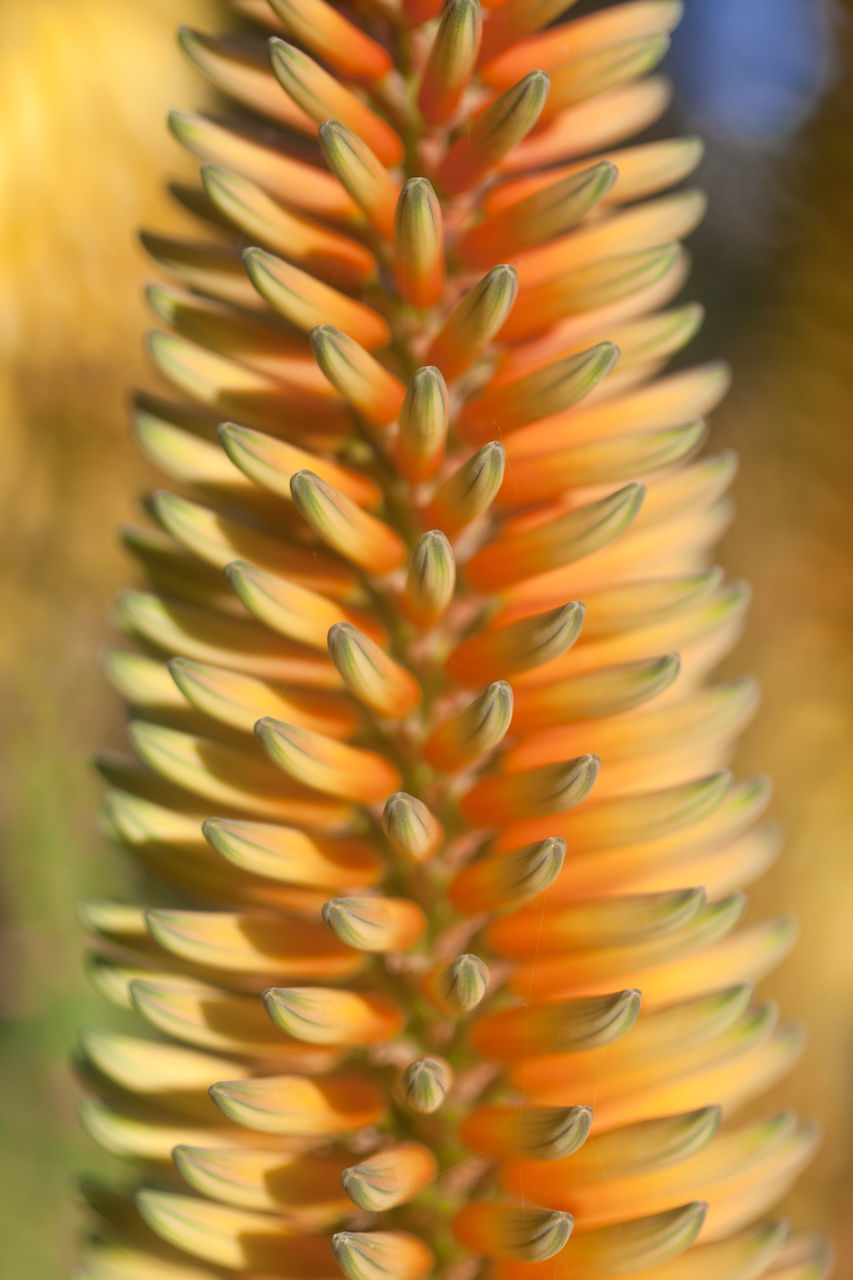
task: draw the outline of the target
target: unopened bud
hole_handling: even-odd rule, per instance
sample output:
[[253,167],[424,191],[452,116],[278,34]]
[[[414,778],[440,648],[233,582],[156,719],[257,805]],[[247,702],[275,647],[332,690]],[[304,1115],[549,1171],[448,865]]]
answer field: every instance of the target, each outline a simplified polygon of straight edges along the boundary
[[383,827],[394,852],[409,860],[419,862],[428,860],[440,847],[444,838],[444,833],[438,821],[423,802],[404,792],[398,792],[388,799],[383,814]]
[[299,471],[292,477],[290,486],[294,504],[315,533],[329,546],[350,561],[381,575],[390,572],[401,564],[405,557],[405,547],[398,535],[386,524],[365,511],[350,499],[311,471]]
[[457,533],[489,508],[500,490],[503,481],[506,463],[505,450],[499,442],[493,441],[483,446],[440,486],[425,512],[425,518],[451,535]]
[[400,1030],[404,1017],[396,1005],[384,997],[340,989],[314,987],[271,988],[264,993],[264,1003],[271,1020],[288,1035],[304,1043],[327,1046],[366,1047],[386,1041]]
[[388,1280],[389,1275],[398,1280],[420,1280],[432,1270],[434,1263],[433,1255],[419,1237],[404,1232],[384,1231],[358,1233],[343,1231],[332,1236],[332,1248],[336,1262],[347,1280]]
[[438,183],[447,194],[456,195],[472,187],[533,129],[548,97],[551,79],[545,71],[533,70],[474,117],[451,146],[437,170]]
[[434,1003],[446,1012],[454,1014],[467,1013],[481,1003],[487,991],[490,977],[488,966],[474,954],[463,954],[452,963],[437,970],[427,979],[427,990]]
[[345,944],[358,950],[380,953],[407,949],[421,937],[426,927],[426,917],[418,905],[406,899],[363,896],[331,899],[322,908],[323,919],[332,932]]
[[462,799],[460,809],[468,820],[496,826],[563,813],[576,805],[588,795],[597,778],[600,767],[600,757],[587,752],[582,756],[509,774],[481,778]]
[[386,168],[366,144],[339,121],[330,119],[321,124],[318,131],[320,145],[329,168],[378,232],[389,240],[393,237],[395,211],[399,188],[389,176]]
[[443,124],[453,115],[470,80],[478,58],[482,33],[482,14],[479,0],[450,0],[445,9],[427,60],[418,97],[418,104],[425,119],[432,125]]
[[416,370],[408,385],[399,418],[399,434],[396,449],[398,466],[411,483],[419,483],[432,477],[440,468],[444,459],[449,422],[448,396],[446,383],[439,370],[431,365]]
[[487,390],[478,398],[467,403],[460,417],[459,426],[466,439],[474,443],[490,437],[498,425],[503,432],[511,432],[563,412],[576,404],[592,391],[614,365],[619,355],[619,350],[613,342],[605,341],[577,354],[563,358],[509,384],[503,383]]
[[471,365],[501,329],[510,314],[518,292],[518,273],[512,266],[501,264],[494,267],[459,300],[431,345],[428,355],[429,362],[439,367],[447,381],[454,380]]
[[374,1155],[356,1165],[344,1170],[341,1176],[341,1183],[346,1194],[357,1206],[369,1212],[382,1212],[407,1202],[424,1189],[437,1173],[437,1162],[430,1150],[417,1142],[402,1143]]
[[584,605],[578,602],[572,602],[552,610],[521,619],[504,627],[483,631],[464,640],[446,661],[446,669],[456,682],[467,685],[486,677],[496,678],[502,674],[508,676],[537,667],[560,656],[570,648],[580,634],[585,612]]
[[542,892],[554,882],[562,868],[566,851],[566,842],[560,837],[550,837],[509,854],[495,854],[478,860],[462,869],[449,885],[448,896],[453,905],[467,914],[476,914],[516,906]]
[[399,162],[403,154],[403,145],[399,136],[389,124],[369,108],[364,101],[321,65],[302,50],[278,37],[271,37],[268,43],[270,62],[274,75],[290,99],[318,125],[332,117],[337,117],[355,131],[371,148],[382,163],[391,167]]
[[422,535],[411,556],[403,600],[407,611],[412,620],[422,626],[428,626],[438,621],[448,609],[454,594],[456,582],[456,563],[450,543],[442,531],[434,529]]
[[525,1205],[502,1204],[494,1201],[482,1201],[466,1204],[453,1220],[453,1232],[459,1242],[478,1253],[485,1251],[492,1258],[528,1263],[541,1262],[559,1253],[568,1242],[574,1223],[572,1215],[568,1213]]
[[436,727],[426,740],[423,750],[426,760],[437,769],[456,770],[486,754],[499,744],[509,729],[513,710],[513,692],[507,681],[495,681],[459,713]]
[[327,639],[331,659],[350,693],[377,713],[399,719],[408,715],[419,703],[422,689],[415,677],[354,626],[348,623],[339,623],[330,628]]
[[400,1093],[406,1104],[414,1111],[424,1114],[431,1114],[440,1108],[444,1102],[453,1082],[453,1073],[448,1063],[439,1058],[423,1058],[412,1062],[403,1072],[400,1078]]
[[556,1107],[550,1106],[492,1106],[479,1106],[466,1117],[461,1126],[461,1136],[471,1149],[485,1155],[512,1160],[557,1160],[571,1155],[581,1147],[590,1133],[593,1115],[592,1109],[587,1106]]
[[310,335],[313,352],[319,366],[331,384],[358,412],[377,425],[387,425],[397,417],[403,402],[404,389],[399,380],[395,377],[366,350],[351,338],[330,324],[315,326]]
[[426,178],[416,177],[408,180],[401,191],[395,212],[394,258],[395,279],[400,296],[414,307],[424,308],[434,306],[444,294],[445,278],[444,245],[441,208],[432,186]]

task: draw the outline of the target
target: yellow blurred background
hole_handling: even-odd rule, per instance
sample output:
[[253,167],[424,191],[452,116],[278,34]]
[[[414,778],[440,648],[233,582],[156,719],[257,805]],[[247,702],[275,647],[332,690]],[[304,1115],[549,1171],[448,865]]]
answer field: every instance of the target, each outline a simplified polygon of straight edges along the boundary
[[[135,244],[135,227],[181,225],[162,193],[162,179],[186,172],[162,120],[170,105],[197,106],[204,89],[182,63],[171,31],[176,20],[216,28],[215,6],[202,0],[24,0],[0,6],[0,117],[5,123],[0,165],[0,409],[2,415],[0,627],[6,762],[0,777],[0,815],[6,838],[0,881],[2,984],[0,988],[0,1238],[9,1276],[57,1280],[73,1266],[75,1176],[99,1163],[74,1118],[75,1090],[67,1062],[80,1025],[106,1016],[83,980],[74,903],[80,896],[120,891],[125,870],[104,847],[93,818],[97,788],[87,764],[96,747],[122,741],[119,710],[99,671],[99,657],[110,636],[110,602],[129,574],[114,533],[152,478],[127,438],[126,389],[146,377],[140,339],[145,323],[140,290],[150,271]],[[756,597],[748,634],[731,667],[758,673],[764,688],[764,706],[741,751],[741,767],[771,771],[776,783],[775,811],[789,832],[785,856],[755,894],[761,911],[791,911],[801,922],[800,946],[766,988],[812,1028],[808,1054],[774,1100],[819,1118],[826,1140],[791,1204],[796,1219],[830,1228],[840,1251],[838,1277],[853,1276],[853,953],[850,918],[853,908],[853,522],[851,518],[853,365],[848,346],[853,322],[853,185],[850,181],[853,93],[848,27],[840,30],[845,73],[772,169],[776,198],[761,235],[771,240],[766,262],[729,315],[717,272],[718,317],[705,340],[735,365],[735,389],[716,418],[715,444],[735,446],[740,454],[739,518],[722,551],[728,570],[751,579]]]

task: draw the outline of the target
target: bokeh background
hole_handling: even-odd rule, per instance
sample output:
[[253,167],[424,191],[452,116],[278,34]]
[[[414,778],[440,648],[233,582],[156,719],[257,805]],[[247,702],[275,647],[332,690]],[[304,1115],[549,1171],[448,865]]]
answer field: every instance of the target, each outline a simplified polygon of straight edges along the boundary
[[[100,839],[94,820],[97,786],[87,763],[95,748],[123,740],[119,710],[100,673],[99,657],[109,642],[111,600],[129,574],[114,533],[153,478],[128,441],[126,388],[148,378],[139,340],[145,322],[140,289],[150,273],[132,233],[140,225],[181,228],[181,216],[163,195],[163,180],[187,172],[162,120],[168,107],[199,105],[204,89],[181,62],[171,30],[177,20],[212,28],[223,22],[213,0],[8,0],[0,6],[0,286],[0,516],[4,554],[0,574],[0,652],[5,760],[0,775],[0,817],[5,835],[0,875],[0,1153],[0,1240],[8,1276],[58,1280],[74,1265],[76,1175],[104,1167],[75,1123],[75,1086],[67,1064],[80,1025],[108,1016],[84,982],[74,904],[81,895],[121,893],[129,874]],[[669,61],[677,92],[666,129],[703,133],[709,146],[701,177],[712,197],[711,214],[693,243],[696,267],[689,294],[707,303],[709,321],[690,358],[722,354],[734,365],[735,389],[715,420],[715,445],[736,447],[741,459],[738,518],[721,551],[724,564],[756,588],[750,627],[730,669],[757,672],[764,686],[764,705],[739,754],[743,770],[768,769],[776,782],[775,812],[788,830],[787,853],[755,893],[755,910],[796,913],[801,927],[799,947],[766,988],[812,1029],[807,1055],[773,1100],[817,1117],[825,1131],[824,1145],[790,1203],[795,1220],[825,1226],[837,1240],[840,1280],[853,1274],[853,649],[853,351],[853,6],[840,0],[690,0]]]

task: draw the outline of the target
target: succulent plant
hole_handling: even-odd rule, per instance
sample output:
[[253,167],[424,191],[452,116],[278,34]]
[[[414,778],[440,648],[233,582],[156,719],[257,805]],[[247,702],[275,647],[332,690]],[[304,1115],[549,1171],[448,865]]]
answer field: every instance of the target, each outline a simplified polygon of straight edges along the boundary
[[172,132],[201,162],[201,186],[176,192],[200,226],[197,240],[144,236],[148,251],[178,283],[152,285],[151,358],[177,398],[139,397],[134,427],[142,448],[179,486],[148,499],[149,523],[124,535],[146,581],[120,600],[119,621],[138,647],[111,655],[108,673],[132,708],[133,758],[106,758],[105,825],[144,871],[145,905],[87,903],[83,916],[99,943],[91,977],[108,998],[139,1016],[146,1033],[96,1032],[85,1037],[86,1125],[103,1146],[143,1166],[138,1189],[89,1191],[100,1221],[80,1272],[88,1280],[207,1280],[225,1275],[415,1280],[420,1276],[664,1280],[814,1280],[830,1272],[826,1245],[789,1232],[773,1209],[816,1145],[812,1126],[749,1105],[795,1060],[802,1040],[752,988],[791,946],[789,921],[742,922],[745,889],[778,851],[764,779],[734,780],[725,765],[757,699],[752,680],[713,684],[713,670],[738,637],[749,594],[710,565],[714,542],[729,518],[730,455],[696,457],[728,376],[721,364],[664,372],[698,327],[702,309],[675,301],[687,274],[681,242],[702,216],[702,195],[677,189],[702,155],[696,139],[629,143],[665,110],[668,88],[655,71],[681,11],[675,0],[634,0],[561,20],[567,0],[232,0],[241,35],[180,34],[186,55],[232,104],[224,117],[174,114]]

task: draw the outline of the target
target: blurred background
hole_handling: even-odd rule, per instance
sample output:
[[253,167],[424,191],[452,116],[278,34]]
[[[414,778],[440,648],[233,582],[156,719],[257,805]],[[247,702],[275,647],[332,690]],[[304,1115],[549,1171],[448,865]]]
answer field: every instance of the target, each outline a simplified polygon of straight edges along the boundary
[[[80,1025],[106,1017],[83,980],[75,900],[120,891],[126,870],[104,846],[93,819],[98,789],[87,764],[96,747],[121,742],[121,715],[97,662],[109,639],[111,601],[129,573],[112,530],[131,515],[136,494],[154,481],[127,438],[127,387],[147,378],[139,340],[145,323],[140,289],[150,273],[132,234],[137,226],[180,227],[181,219],[162,194],[162,177],[180,177],[183,160],[162,123],[167,108],[203,102],[203,88],[181,62],[171,30],[177,20],[214,29],[220,20],[212,0],[28,0],[0,5],[0,113],[6,133],[0,159],[0,413],[2,417],[0,623],[5,762],[0,778],[5,854],[0,871],[0,1017],[0,1235],[9,1275],[58,1280],[73,1265],[75,1173],[98,1168],[98,1158],[77,1127],[69,1057]],[[700,178],[711,194],[711,213],[693,243],[696,267],[689,294],[705,302],[710,317],[690,359],[722,354],[734,365],[735,389],[715,418],[714,442],[740,453],[739,516],[721,551],[726,567],[756,588],[749,632],[729,668],[759,674],[764,705],[739,754],[743,770],[768,769],[776,783],[775,812],[789,833],[786,854],[754,894],[757,910],[795,912],[801,927],[799,947],[766,987],[812,1030],[807,1055],[773,1100],[818,1118],[825,1141],[790,1205],[796,1221],[830,1229],[839,1249],[838,1277],[853,1276],[853,953],[849,923],[853,899],[853,521],[851,517],[853,370],[849,339],[853,326],[853,5],[837,0],[690,0],[669,61],[677,96],[663,131],[701,132],[709,147]]]

